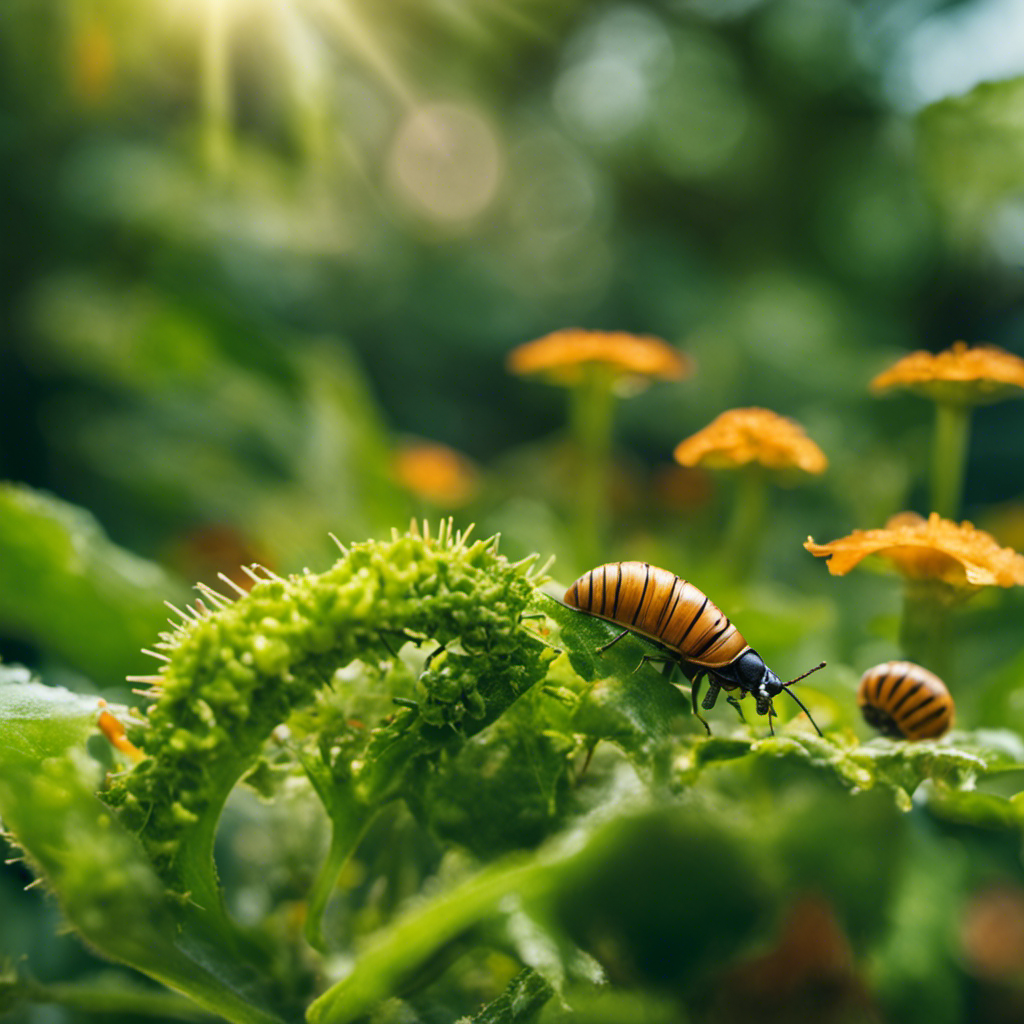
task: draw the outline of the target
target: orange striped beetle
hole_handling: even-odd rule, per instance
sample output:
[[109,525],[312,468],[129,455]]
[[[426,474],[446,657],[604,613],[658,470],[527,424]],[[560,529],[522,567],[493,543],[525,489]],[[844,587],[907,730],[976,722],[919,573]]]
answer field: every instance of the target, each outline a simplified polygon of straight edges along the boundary
[[[773,698],[784,691],[793,698],[821,736],[821,732],[800,699],[787,687],[825,666],[824,662],[785,684],[768,667],[719,608],[695,586],[668,571],[643,562],[621,562],[602,565],[581,576],[565,593],[566,604],[625,628],[614,639],[597,650],[602,653],[632,631],[665,648],[670,656],[665,659],[668,676],[677,665],[691,680],[691,699],[694,714],[711,734],[710,726],[698,710],[698,693],[705,676],[710,685],[701,705],[707,711],[714,706],[721,690],[740,690],[740,699],[748,693],[753,694],[758,715],[767,715],[772,734]],[[738,698],[728,695],[727,700],[743,717]],[[660,660],[645,655],[644,661]]]
[[948,731],[953,719],[954,705],[951,695],[942,680],[930,671],[912,662],[904,661],[892,661],[877,665],[865,672],[861,679],[858,690],[858,704],[867,723],[887,736],[912,740],[936,738]]

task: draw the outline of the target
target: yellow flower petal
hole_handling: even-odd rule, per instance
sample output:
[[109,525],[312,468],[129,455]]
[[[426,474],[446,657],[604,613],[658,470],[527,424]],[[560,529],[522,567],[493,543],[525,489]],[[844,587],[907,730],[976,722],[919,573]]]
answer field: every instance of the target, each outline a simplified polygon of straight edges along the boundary
[[936,354],[925,351],[913,352],[873,379],[870,386],[875,393],[895,388],[902,388],[933,400],[970,405],[989,403],[1011,397],[1019,397],[1024,390],[1024,360],[1002,349],[992,346],[969,347],[962,341],[958,341],[949,350]]
[[820,474],[828,467],[828,460],[817,444],[808,437],[801,426],[794,421],[762,408],[741,408],[724,412],[705,428],[680,443],[674,451],[675,460],[686,466],[704,465],[713,468],[732,468],[754,462],[775,470],[798,469],[807,473]]
[[604,366],[615,374],[633,378],[681,379],[692,373],[693,363],[677,349],[656,337],[635,335],[624,332],[605,332],[571,328],[558,331],[515,348],[508,356],[507,367],[510,372],[520,375],[540,374],[553,383],[571,385],[579,382],[587,366]]
[[990,534],[976,528],[969,522],[957,524],[934,513],[926,520],[912,513],[903,513],[889,520],[885,529],[855,530],[849,535],[826,544],[817,544],[809,537],[804,547],[817,557],[827,557],[829,573],[842,576],[868,556],[875,554],[890,561],[906,578],[936,580],[958,587],[975,587],[994,585],[1006,587],[1024,584],[1024,557],[1011,549],[1000,546]]

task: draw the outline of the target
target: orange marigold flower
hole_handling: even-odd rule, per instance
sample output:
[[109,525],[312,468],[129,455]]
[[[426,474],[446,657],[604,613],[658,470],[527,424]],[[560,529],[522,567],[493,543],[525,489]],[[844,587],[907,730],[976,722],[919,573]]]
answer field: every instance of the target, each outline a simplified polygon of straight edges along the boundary
[[816,544],[810,536],[803,546],[814,555],[828,558],[829,573],[842,576],[870,555],[877,554],[891,562],[907,579],[936,580],[959,588],[992,585],[1007,587],[1024,584],[1024,557],[1011,549],[1001,547],[991,535],[974,527],[970,522],[956,523],[932,513],[927,520],[913,513],[902,513],[891,518],[884,529],[856,530],[849,535],[826,544]]
[[622,332],[608,332],[570,328],[557,331],[513,349],[507,357],[507,367],[510,372],[521,375],[541,374],[552,383],[572,385],[581,380],[587,366],[603,366],[626,378],[636,379],[653,378],[678,381],[692,373],[693,362],[678,350],[661,339]]
[[870,386],[875,393],[894,388],[902,388],[933,400],[965,405],[984,404],[1019,395],[1024,388],[1024,360],[996,346],[968,347],[964,341],[958,341],[949,350],[936,354],[925,351],[913,352],[873,379]]
[[448,508],[462,507],[472,499],[478,488],[478,472],[470,460],[448,446],[434,442],[408,442],[394,456],[393,467],[395,477],[401,485],[418,497],[432,504]]
[[724,412],[705,428],[680,443],[674,451],[675,460],[686,466],[704,465],[713,468],[731,468],[754,463],[776,470],[798,469],[808,473],[820,474],[828,467],[828,459],[816,443],[808,437],[801,426],[794,421],[763,408],[740,408]]

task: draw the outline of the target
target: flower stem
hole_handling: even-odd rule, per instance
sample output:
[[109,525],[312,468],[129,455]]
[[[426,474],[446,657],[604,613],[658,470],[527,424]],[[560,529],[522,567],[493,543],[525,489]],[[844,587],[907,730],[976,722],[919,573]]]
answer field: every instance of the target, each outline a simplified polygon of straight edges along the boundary
[[955,601],[944,583],[907,579],[904,595],[904,604],[900,630],[900,644],[905,656],[910,660],[920,664],[932,671],[948,684],[952,686],[953,660],[952,633],[950,626],[950,614]]
[[581,566],[592,566],[600,563],[609,520],[608,493],[614,401],[612,377],[598,367],[591,369],[571,391],[570,426],[580,457],[578,492],[574,502],[577,558]]
[[758,550],[767,503],[767,478],[759,466],[746,466],[739,470],[732,514],[724,539],[723,561],[736,579],[747,575]]
[[936,402],[936,422],[932,462],[931,494],[933,510],[949,520],[957,518],[961,506],[970,432],[970,418],[969,407],[960,403]]

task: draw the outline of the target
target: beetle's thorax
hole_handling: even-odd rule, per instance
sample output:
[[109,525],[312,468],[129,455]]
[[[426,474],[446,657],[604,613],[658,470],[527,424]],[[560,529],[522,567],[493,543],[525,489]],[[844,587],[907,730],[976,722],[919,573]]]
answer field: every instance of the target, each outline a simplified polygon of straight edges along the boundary
[[728,675],[729,688],[737,687],[754,696],[758,701],[769,700],[780,693],[785,686],[764,662],[754,649],[748,648],[743,654],[727,667],[728,673],[718,670],[722,676]]

